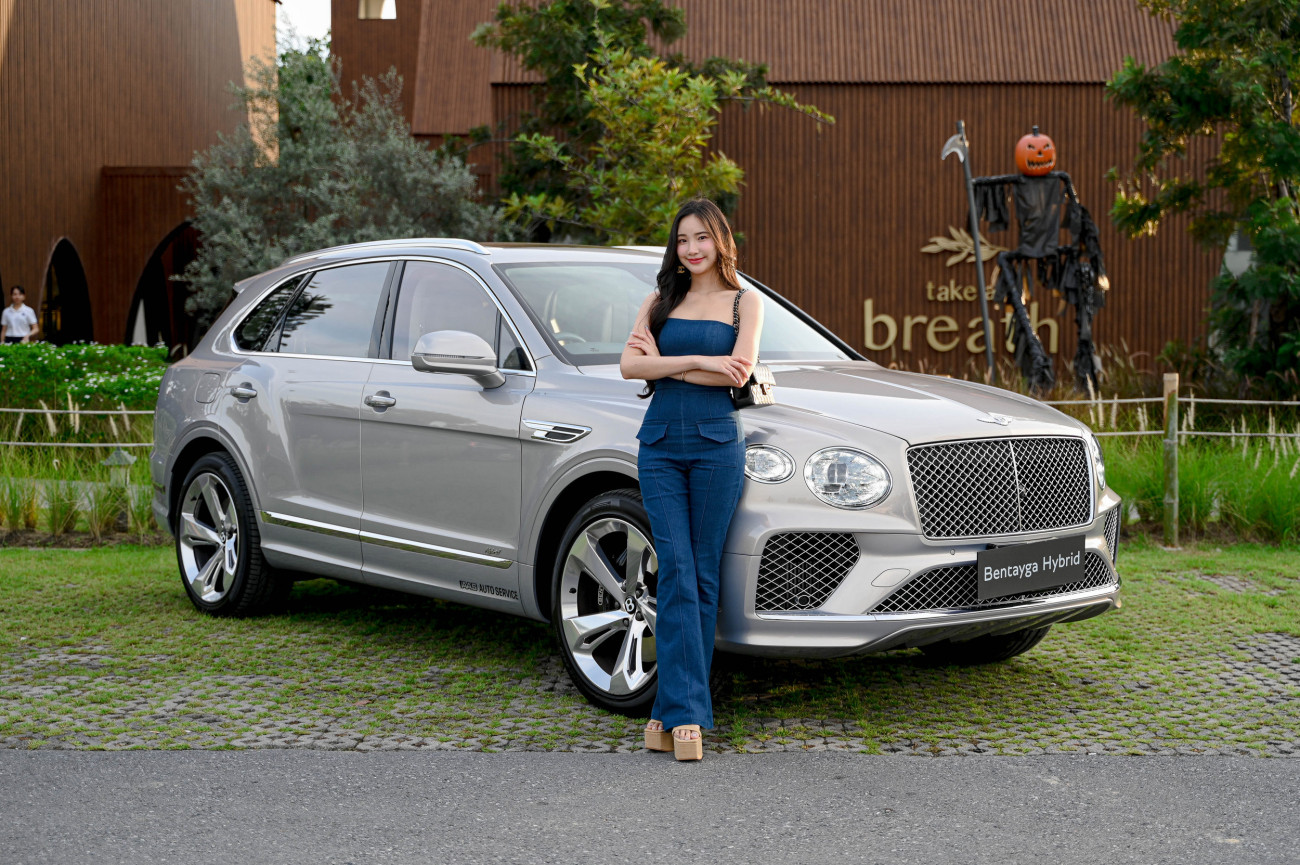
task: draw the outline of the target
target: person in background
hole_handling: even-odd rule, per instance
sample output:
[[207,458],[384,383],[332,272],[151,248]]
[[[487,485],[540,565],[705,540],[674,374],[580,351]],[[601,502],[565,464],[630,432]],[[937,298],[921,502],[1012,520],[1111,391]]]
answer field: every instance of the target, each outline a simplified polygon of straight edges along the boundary
[[0,342],[7,344],[27,343],[35,339],[39,331],[38,319],[33,310],[25,304],[25,290],[19,285],[14,285],[10,292],[10,304],[0,314]]

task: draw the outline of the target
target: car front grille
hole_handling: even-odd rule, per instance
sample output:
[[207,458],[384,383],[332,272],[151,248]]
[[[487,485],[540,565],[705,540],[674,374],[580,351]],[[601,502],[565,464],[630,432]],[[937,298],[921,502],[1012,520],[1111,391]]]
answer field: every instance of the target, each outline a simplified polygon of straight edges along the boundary
[[911,447],[906,454],[925,537],[936,539],[994,536],[1056,529],[1087,524],[1093,515],[1088,458],[1083,440],[1067,436],[976,440]]
[[1053,588],[981,601],[978,596],[976,563],[939,567],[921,573],[911,579],[868,611],[870,613],[908,613],[945,610],[982,609],[1117,584],[1117,580],[1101,556],[1092,551],[1087,551],[1084,557],[1085,579]]
[[1120,521],[1119,520],[1120,508],[1117,506],[1108,513],[1105,524],[1105,536],[1112,563],[1116,563],[1118,550]]
[[857,562],[860,554],[856,540],[851,533],[811,532],[791,532],[772,535],[765,544],[759,570],[755,601],[757,611],[788,611],[813,609],[821,606],[840,584]]

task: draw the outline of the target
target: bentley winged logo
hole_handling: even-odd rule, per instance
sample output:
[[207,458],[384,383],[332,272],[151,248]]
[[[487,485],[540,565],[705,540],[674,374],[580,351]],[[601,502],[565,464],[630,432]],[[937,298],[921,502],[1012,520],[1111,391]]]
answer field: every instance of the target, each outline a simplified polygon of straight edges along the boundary
[[980,422],[991,423],[1003,426],[1007,426],[1014,420],[1011,417],[994,413],[988,413],[987,416],[975,418]]

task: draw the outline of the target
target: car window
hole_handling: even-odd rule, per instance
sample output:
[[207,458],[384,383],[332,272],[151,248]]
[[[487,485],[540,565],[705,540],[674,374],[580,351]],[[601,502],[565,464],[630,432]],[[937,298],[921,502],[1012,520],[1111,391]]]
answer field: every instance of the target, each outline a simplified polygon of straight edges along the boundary
[[347,357],[367,357],[370,351],[377,308],[390,265],[386,262],[372,262],[317,271],[303,288],[286,312],[280,334],[278,350],[284,353]]
[[[496,269],[564,360],[577,365],[617,364],[641,303],[654,288],[659,261],[600,264],[533,262],[498,265]],[[759,350],[761,361],[847,359],[847,355],[799,317],[760,291],[764,306],[764,324]],[[753,286],[742,278],[742,284]]]
[[278,322],[285,305],[306,275],[299,275],[288,280],[275,289],[250,312],[237,329],[234,336],[237,347],[247,351],[261,351]]
[[498,366],[503,369],[528,369],[525,355],[494,302],[477,279],[457,268],[430,262],[413,261],[406,264],[398,296],[391,353],[393,359],[408,360],[421,335],[440,330],[460,330],[480,336],[496,350]]

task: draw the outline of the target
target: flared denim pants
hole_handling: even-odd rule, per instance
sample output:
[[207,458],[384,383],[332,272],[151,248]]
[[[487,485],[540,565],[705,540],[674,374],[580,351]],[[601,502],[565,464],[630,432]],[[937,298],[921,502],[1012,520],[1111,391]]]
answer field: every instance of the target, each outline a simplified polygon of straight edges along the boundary
[[724,542],[744,484],[744,430],[726,388],[695,385],[674,380],[660,380],[637,438],[639,442],[638,469],[643,500],[649,517],[658,564],[657,606],[655,635],[659,688],[651,716],[662,721],[666,729],[690,723],[711,729],[713,717],[709,683],[719,596],[720,570]]

